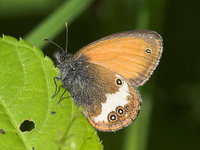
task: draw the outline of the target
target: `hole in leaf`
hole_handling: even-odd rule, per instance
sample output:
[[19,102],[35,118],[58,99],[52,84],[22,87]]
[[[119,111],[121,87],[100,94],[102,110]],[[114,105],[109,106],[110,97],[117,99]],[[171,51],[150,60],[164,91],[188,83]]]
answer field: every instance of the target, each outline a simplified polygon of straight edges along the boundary
[[56,114],[56,111],[51,111],[52,116],[53,115]]
[[5,134],[6,133],[5,130],[1,129],[0,130],[0,134]]
[[23,132],[30,131],[34,129],[35,127],[35,125],[33,121],[28,120],[24,120],[21,124],[20,126],[20,130]]

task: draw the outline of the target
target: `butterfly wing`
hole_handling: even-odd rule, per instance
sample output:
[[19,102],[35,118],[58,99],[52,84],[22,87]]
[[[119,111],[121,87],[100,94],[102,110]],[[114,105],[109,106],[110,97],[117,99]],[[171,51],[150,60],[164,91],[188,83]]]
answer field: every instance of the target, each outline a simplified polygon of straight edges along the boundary
[[[127,82],[125,78],[114,72],[104,67],[90,63],[86,64],[87,79],[84,80],[88,83],[84,85],[83,93],[75,94],[77,92],[72,92],[72,96],[74,100],[78,106],[83,106],[84,110],[83,113],[87,118],[91,125],[95,127],[98,130],[107,132],[116,131],[124,127],[129,125],[133,120],[135,120],[138,115],[140,108],[141,103],[141,99],[139,94],[130,83]],[[80,101],[78,100],[80,97]]]
[[148,79],[158,64],[162,53],[162,40],[161,36],[157,33],[153,31],[145,30],[134,30],[136,31],[124,32],[116,34],[103,38],[84,47],[77,53],[75,55],[77,58],[83,55],[88,57],[88,62],[96,64],[118,73],[119,74],[135,87],[141,85],[148,80]]
[[74,100],[78,106],[83,106],[84,108],[83,114],[86,116],[89,121],[97,130],[106,131],[116,131],[130,124],[137,116],[140,109],[141,99],[138,91],[134,88],[144,83],[149,77],[157,66],[162,53],[162,39],[160,35],[153,31],[141,30],[136,30],[138,31],[125,32],[109,36],[92,43],[83,48],[73,56],[75,61],[82,60],[86,61],[84,77],[87,77],[84,82],[84,87],[79,93],[71,92]]
[[110,94],[106,94],[106,101],[105,103],[101,103],[101,113],[96,116],[90,115],[87,110],[84,114],[87,118],[91,125],[97,129],[97,130],[107,132],[116,131],[123,128],[127,126],[135,120],[139,113],[141,104],[141,99],[139,94],[134,88],[130,86],[124,80],[123,86],[115,93]]

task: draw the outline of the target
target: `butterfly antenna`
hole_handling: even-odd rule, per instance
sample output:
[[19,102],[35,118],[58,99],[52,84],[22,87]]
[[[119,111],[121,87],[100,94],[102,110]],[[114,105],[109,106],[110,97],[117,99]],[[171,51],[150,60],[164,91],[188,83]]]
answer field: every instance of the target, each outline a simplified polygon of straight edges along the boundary
[[49,39],[44,39],[44,41],[47,41],[51,43],[63,51],[65,51],[63,48],[51,40]]
[[65,52],[67,55],[68,42],[68,25],[66,21],[66,43]]

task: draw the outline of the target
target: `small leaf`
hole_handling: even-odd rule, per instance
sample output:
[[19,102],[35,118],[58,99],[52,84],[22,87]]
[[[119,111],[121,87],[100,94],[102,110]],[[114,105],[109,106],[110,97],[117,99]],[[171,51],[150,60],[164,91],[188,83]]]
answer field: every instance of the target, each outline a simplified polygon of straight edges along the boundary
[[[65,99],[61,103],[57,105],[58,100],[64,89],[61,89],[57,96],[53,100],[52,98],[55,88],[53,77],[57,76],[57,70],[49,57],[43,55],[42,51],[30,45],[20,38],[20,41],[8,36],[3,36],[0,40],[0,149],[5,150],[56,150],[60,149],[81,150],[90,150],[88,149],[97,150],[102,149],[103,145],[99,142],[99,138],[94,128],[90,126],[86,119],[76,107],[68,92],[64,95]],[[62,83],[58,83],[59,86]]]

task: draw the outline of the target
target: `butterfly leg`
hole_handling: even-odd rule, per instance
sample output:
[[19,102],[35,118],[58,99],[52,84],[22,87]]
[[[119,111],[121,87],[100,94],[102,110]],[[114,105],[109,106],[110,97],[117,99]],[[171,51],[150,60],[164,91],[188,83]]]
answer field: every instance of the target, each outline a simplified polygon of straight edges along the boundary
[[[56,80],[60,80],[62,78],[58,77],[54,77],[55,90],[53,95],[52,98],[54,98],[57,94],[57,85]],[[59,88],[60,90],[60,87]]]
[[67,89],[66,88],[60,97],[59,100],[57,104],[59,104],[62,100],[63,95],[66,93]]

